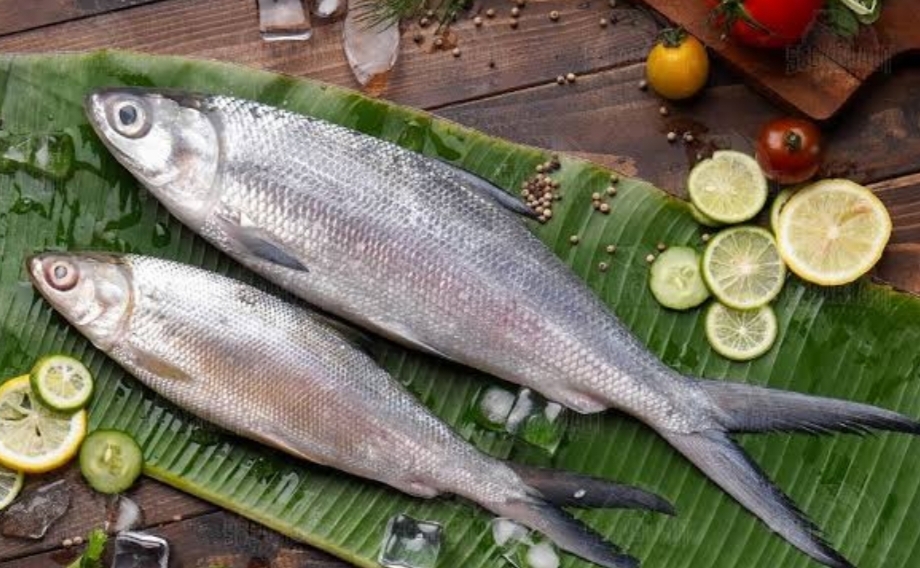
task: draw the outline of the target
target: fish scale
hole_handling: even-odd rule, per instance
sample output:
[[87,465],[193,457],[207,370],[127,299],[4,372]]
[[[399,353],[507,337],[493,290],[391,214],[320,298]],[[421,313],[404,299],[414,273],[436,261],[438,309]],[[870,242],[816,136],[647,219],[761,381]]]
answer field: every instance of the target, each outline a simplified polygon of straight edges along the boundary
[[[286,250],[297,251],[307,269],[299,275],[241,255],[242,262],[325,309],[400,341],[416,345],[542,392],[576,410],[592,411],[609,406],[610,399],[630,414],[657,415],[673,430],[683,430],[692,417],[672,410],[672,398],[659,393],[670,386],[659,377],[675,375],[636,341],[581,282],[512,214],[472,191],[437,163],[387,143],[327,123],[290,114],[260,112],[253,126],[252,103],[216,96],[206,104],[219,110],[225,157],[219,168],[220,199],[214,218],[245,218],[248,225],[265,228]],[[204,226],[203,235],[222,240],[224,227],[219,221]],[[367,247],[368,243],[401,243],[400,247]],[[616,393],[597,402],[595,392]],[[298,153],[282,152],[279,148],[301,148]]]
[[[781,536],[814,559],[835,568],[851,566],[751,460],[731,436],[735,432],[800,431],[815,433],[883,429],[920,434],[919,422],[897,413],[869,405],[681,375],[652,354],[580,280],[512,214],[526,209],[501,189],[437,160],[331,123],[236,98],[117,88],[95,92],[86,99],[89,120],[113,154],[178,218],[249,268],[324,309],[388,337],[531,388],[579,412],[624,411],[650,426],[719,486]],[[126,105],[142,116],[149,133],[139,135],[113,111]]]

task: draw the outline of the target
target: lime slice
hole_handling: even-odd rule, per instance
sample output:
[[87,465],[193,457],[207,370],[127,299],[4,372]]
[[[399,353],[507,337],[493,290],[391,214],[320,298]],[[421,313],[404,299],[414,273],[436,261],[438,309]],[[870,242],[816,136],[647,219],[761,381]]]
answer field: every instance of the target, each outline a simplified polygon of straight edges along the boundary
[[0,511],[6,508],[18,495],[23,485],[24,477],[22,472],[16,471],[0,466]]
[[774,200],[770,210],[770,216],[771,228],[775,234],[777,230],[779,215],[782,209],[795,192],[797,188],[786,188],[779,192]]
[[756,308],[765,305],[779,294],[785,281],[785,267],[777,249],[773,236],[763,228],[751,226],[742,226],[720,232],[709,243],[703,254],[702,270],[705,281],[714,295],[723,303],[730,307],[743,310]]
[[688,192],[693,205],[697,207],[701,213],[717,222],[729,224],[742,222],[751,219],[763,208],[767,198],[767,182],[761,169],[753,157],[735,151],[716,151],[712,158],[698,163],[692,170],[688,179]]
[[671,247],[660,254],[651,266],[650,273],[650,288],[657,301],[664,306],[672,309],[683,310],[698,306],[711,295],[700,272],[700,258],[696,251],[687,247]]
[[71,357],[63,355],[54,355],[41,358],[33,367],[30,377],[32,390],[45,405],[54,410],[65,412],[73,412],[85,406],[89,400],[93,390],[93,379],[87,368],[79,361]]
[[80,466],[82,474],[91,486],[98,492],[108,494],[120,493],[130,488],[141,473],[143,466],[143,455],[140,447],[134,438],[123,432],[114,430],[98,430],[89,435],[84,442],[80,451]]
[[805,280],[818,284],[830,286],[850,283],[869,271],[880,258],[889,239],[892,227],[890,218],[884,205],[869,189],[847,180],[833,179],[816,183],[796,193],[783,208],[779,216],[777,231],[778,248],[783,259],[792,271]]
[[735,310],[715,301],[706,313],[705,328],[707,337],[714,350],[725,357],[739,361],[746,361],[759,357],[768,351],[776,340],[778,327],[774,311],[770,306],[766,305],[754,310]]
[[86,412],[82,410],[72,414],[65,414],[54,411],[40,403],[30,387],[30,377],[26,375],[6,381],[0,388],[0,465],[28,473],[43,473],[63,465],[77,453],[86,431]]

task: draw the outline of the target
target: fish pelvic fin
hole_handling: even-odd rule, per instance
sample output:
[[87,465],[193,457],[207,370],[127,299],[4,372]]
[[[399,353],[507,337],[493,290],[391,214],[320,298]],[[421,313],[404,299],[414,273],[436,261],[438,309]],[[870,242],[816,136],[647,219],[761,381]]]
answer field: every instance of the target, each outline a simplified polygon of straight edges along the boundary
[[560,508],[537,497],[525,499],[513,499],[491,508],[500,515],[512,519],[542,533],[551,540],[561,549],[605,568],[638,568],[640,562],[635,558],[623,553],[619,547],[607,541],[601,536]]
[[662,430],[661,434],[710,479],[765,523],[771,529],[794,546],[815,560],[832,568],[855,568],[848,560],[828,544],[815,526],[780,489],[776,487],[727,433],[719,430],[709,430],[685,434]]
[[516,214],[535,219],[539,216],[525,204],[514,196],[481,177],[447,162],[439,160],[440,164],[465,186],[502,207]]
[[819,397],[743,384],[720,381],[702,380],[695,382],[709,397],[716,408],[716,419],[728,432],[747,432],[756,433],[778,431],[822,434],[837,432],[864,434],[874,429],[915,434],[920,434],[920,423],[910,418],[888,410],[869,405],[830,398]]
[[255,257],[269,263],[281,266],[297,271],[308,272],[308,269],[295,254],[289,252],[283,244],[277,242],[273,237],[257,227],[251,225],[245,217],[238,219],[233,219],[228,216],[218,215],[217,220],[227,236],[240,250],[239,252]]
[[675,509],[669,501],[655,494],[636,487],[612,482],[601,478],[571,472],[514,463],[507,463],[528,486],[537,491],[542,498],[556,506],[583,508],[616,508],[650,510],[669,515],[675,515]]

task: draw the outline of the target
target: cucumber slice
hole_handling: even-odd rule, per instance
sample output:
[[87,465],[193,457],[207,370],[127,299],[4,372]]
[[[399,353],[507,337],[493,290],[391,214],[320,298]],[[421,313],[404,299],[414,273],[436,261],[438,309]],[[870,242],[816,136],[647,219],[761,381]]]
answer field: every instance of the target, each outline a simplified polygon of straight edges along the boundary
[[93,379],[91,373],[80,361],[65,355],[52,355],[41,358],[34,366],[30,374],[30,383],[33,391],[44,405],[59,412],[72,413],[82,408],[88,403],[93,391]]
[[86,438],[81,449],[79,461],[82,474],[92,488],[101,493],[108,494],[120,493],[131,487],[143,469],[143,455],[140,447],[134,439],[124,432],[113,430],[97,430]]
[[753,310],[735,310],[715,301],[706,313],[705,324],[706,336],[715,351],[727,358],[738,361],[747,361],[765,354],[773,345],[777,337],[778,329],[776,316],[769,304]]
[[656,300],[665,307],[677,310],[684,310],[698,306],[706,300],[710,294],[701,274],[700,263],[700,257],[696,251],[687,247],[671,247],[660,254],[651,266],[649,283],[651,291]]

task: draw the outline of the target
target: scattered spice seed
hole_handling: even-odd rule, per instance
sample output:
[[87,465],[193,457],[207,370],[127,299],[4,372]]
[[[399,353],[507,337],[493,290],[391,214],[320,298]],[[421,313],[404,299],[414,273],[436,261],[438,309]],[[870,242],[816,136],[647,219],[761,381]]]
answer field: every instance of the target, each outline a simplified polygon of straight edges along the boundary
[[639,81],[638,86],[639,89],[644,91],[648,89],[648,84],[647,80],[643,79]]
[[419,22],[419,25],[424,28],[428,26],[430,22],[428,18],[426,17],[422,17]]
[[606,203],[601,203],[599,206],[599,211],[604,214],[609,214],[610,210],[610,206]]
[[486,16],[489,18],[493,18],[496,14],[495,10],[493,8],[489,8],[486,12]]
[[550,12],[549,16],[550,20],[554,21],[558,21],[560,17],[560,13],[558,11],[554,10]]
[[607,27],[609,22],[608,21],[606,18],[602,18],[599,20],[599,24],[601,28],[605,28]]
[[607,188],[606,192],[608,196],[613,196],[617,194],[617,188],[612,186]]
[[619,183],[620,179],[619,175],[613,172],[610,176],[610,182],[613,184]]
[[701,236],[701,240],[704,242],[708,242],[710,240],[711,236],[709,233],[703,233]]
[[662,105],[659,109],[659,112],[661,116],[667,116],[669,115],[669,111],[667,107]]
[[601,205],[600,201],[594,201],[593,200],[592,205],[595,210],[599,210]]
[[444,42],[442,37],[438,37],[434,39],[434,43],[435,47],[440,48],[442,47]]
[[519,17],[520,13],[520,9],[517,7],[513,7],[511,10],[511,15],[514,19],[515,18]]
[[656,247],[658,251],[662,252],[666,250],[667,249],[667,245],[665,243],[661,242],[659,242]]
[[428,11],[427,9],[426,15],[429,19],[430,18],[434,17],[435,14],[433,10],[429,9]]
[[601,261],[598,265],[598,267],[599,271],[604,272],[608,270],[609,266],[610,265],[606,262]]
[[552,210],[553,209],[547,208],[544,211],[544,216],[548,219],[552,218],[553,213]]
[[536,172],[541,173],[543,173],[545,168],[543,164],[538,164],[535,168]]
[[667,133],[667,138],[668,142],[674,142],[676,141],[678,136],[676,132],[672,131],[671,131]]
[[518,26],[518,20],[514,19],[512,19],[509,24],[512,29],[516,29]]
[[73,546],[73,540],[69,538],[65,538],[62,542],[62,546],[66,548],[69,548]]
[[174,522],[178,522],[183,520],[183,518],[181,514],[177,514],[173,516],[172,519]]
[[688,143],[692,143],[694,141],[694,137],[692,133],[690,132],[686,132],[683,136],[683,140]]
[[594,201],[599,201],[601,198],[601,194],[596,192],[594,193],[592,193],[591,199]]
[[452,53],[455,58],[459,58],[461,55],[461,51],[459,47],[455,47],[452,51]]
[[571,235],[569,239],[569,241],[572,245],[576,245],[580,242],[580,237],[577,235]]
[[481,27],[483,23],[483,20],[481,16],[476,16],[473,21],[474,21],[474,25],[477,27]]
[[576,77],[575,73],[569,72],[566,76],[566,81],[570,83],[574,83],[576,81]]
[[647,263],[651,263],[655,261],[655,257],[656,258],[654,254],[648,254],[646,257],[646,261]]
[[83,544],[84,540],[81,536],[77,536],[72,539],[75,546],[78,546]]
[[616,246],[611,244],[612,245],[607,245],[606,250],[606,251],[608,254],[612,254],[616,252]]
[[556,78],[556,83],[560,85],[564,85],[566,82],[565,77],[561,75]]

